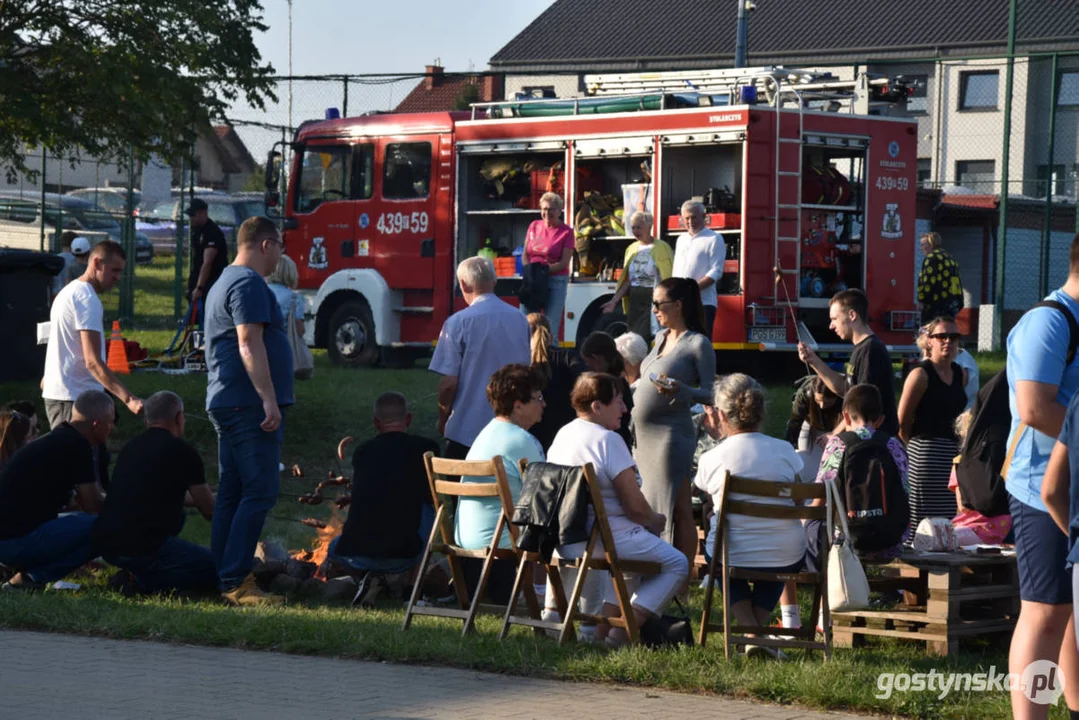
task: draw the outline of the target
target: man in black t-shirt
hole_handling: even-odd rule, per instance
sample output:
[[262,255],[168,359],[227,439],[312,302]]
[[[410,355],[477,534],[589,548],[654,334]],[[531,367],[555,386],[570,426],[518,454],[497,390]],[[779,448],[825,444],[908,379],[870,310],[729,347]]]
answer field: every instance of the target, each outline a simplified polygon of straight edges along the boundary
[[149,593],[177,591],[217,591],[217,575],[213,555],[209,549],[177,538],[185,520],[184,507],[186,496],[207,520],[212,518],[215,500],[206,483],[203,463],[197,451],[183,439],[185,419],[182,399],[171,391],[159,391],[144,402],[146,430],[128,441],[119,454],[112,477],[111,488],[92,534],[94,549],[106,560],[131,576],[119,575],[120,587],[130,587],[130,580],[138,591]]
[[419,563],[434,520],[433,508],[423,457],[426,452],[439,453],[439,447],[433,440],[408,434],[412,416],[408,411],[406,398],[398,392],[385,392],[376,399],[374,422],[379,435],[355,449],[353,457],[352,502],[342,535],[330,543],[329,554],[333,559],[361,573],[404,573]]
[[868,301],[863,291],[856,289],[849,289],[838,293],[831,298],[829,307],[830,327],[841,340],[853,342],[854,346],[850,360],[842,374],[832,369],[815,353],[802,342],[798,347],[799,357],[810,365],[834,393],[843,398],[848,388],[858,384],[870,384],[876,386],[881,393],[883,422],[879,429],[892,436],[897,436],[899,429],[893,365],[887,347],[875,335],[868,325]]
[[[104,445],[114,426],[115,408],[113,399],[102,391],[90,390],[80,394],[74,401],[71,421],[58,424],[51,432],[21,448],[0,469],[0,563],[19,571],[4,587],[14,589],[41,589],[48,583],[62,578],[94,557],[90,544],[90,533],[103,499],[95,468],[93,449]],[[83,512],[58,515],[72,500],[73,491]]]
[[191,266],[188,281],[188,294],[192,303],[198,303],[199,314],[198,323],[201,328],[205,299],[210,289],[228,264],[228,255],[226,239],[220,227],[208,217],[208,205],[203,199],[194,198],[185,212],[189,217],[192,230],[191,237]]

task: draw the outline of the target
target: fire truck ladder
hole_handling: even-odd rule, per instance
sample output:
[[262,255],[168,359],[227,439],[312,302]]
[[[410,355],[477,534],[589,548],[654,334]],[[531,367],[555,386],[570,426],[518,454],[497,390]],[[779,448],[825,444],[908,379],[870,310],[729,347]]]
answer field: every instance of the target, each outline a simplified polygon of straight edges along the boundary
[[[801,182],[803,166],[804,103],[798,88],[784,88],[786,78],[781,75],[777,77],[768,76],[765,80],[777,99],[782,98],[785,92],[793,96],[797,118],[796,127],[790,110],[785,111],[781,100],[775,104],[776,141],[774,147],[775,163],[774,267],[776,274],[775,305],[780,306],[797,306],[800,292],[800,256],[802,223],[801,200]],[[793,234],[783,234],[790,231],[793,225]]]
[[[698,93],[703,96],[726,96],[728,104],[744,104],[740,88],[747,86],[757,87],[758,96],[774,107],[794,100],[800,105],[814,101],[850,101],[850,112],[867,115],[875,91],[881,102],[894,102],[905,96],[912,82],[862,71],[852,80],[841,80],[830,73],[777,66],[705,70],[584,75],[586,95],[628,95],[652,92],[677,93]],[[887,90],[893,87],[897,90],[891,96]]]

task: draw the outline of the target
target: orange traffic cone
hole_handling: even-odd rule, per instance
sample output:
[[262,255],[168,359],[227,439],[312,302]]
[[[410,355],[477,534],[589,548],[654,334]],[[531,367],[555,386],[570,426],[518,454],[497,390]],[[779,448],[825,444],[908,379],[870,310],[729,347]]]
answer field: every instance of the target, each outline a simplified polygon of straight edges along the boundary
[[120,333],[120,325],[119,321],[113,321],[112,329],[110,335],[107,359],[107,365],[110,370],[117,374],[130,374],[130,369],[127,357],[125,345]]

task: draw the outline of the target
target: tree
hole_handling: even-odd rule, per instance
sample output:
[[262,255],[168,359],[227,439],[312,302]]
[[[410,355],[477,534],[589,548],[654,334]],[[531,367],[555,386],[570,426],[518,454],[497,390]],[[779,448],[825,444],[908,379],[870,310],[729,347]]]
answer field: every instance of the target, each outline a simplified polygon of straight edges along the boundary
[[25,147],[43,147],[52,155],[85,152],[93,156],[126,158],[131,147],[142,161],[155,152],[170,161],[190,149],[199,125],[224,118],[228,106],[241,97],[252,106],[264,110],[266,100],[277,100],[273,93],[273,67],[263,62],[252,35],[266,30],[259,0],[0,0],[0,161],[10,175],[35,173],[25,165]]

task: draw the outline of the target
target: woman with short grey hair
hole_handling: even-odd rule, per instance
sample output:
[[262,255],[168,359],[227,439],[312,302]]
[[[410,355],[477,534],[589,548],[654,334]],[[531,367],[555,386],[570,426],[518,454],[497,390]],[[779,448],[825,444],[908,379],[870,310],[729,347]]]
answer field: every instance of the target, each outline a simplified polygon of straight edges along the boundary
[[612,313],[620,302],[626,317],[629,330],[641,336],[647,343],[660,329],[651,312],[652,291],[657,284],[672,275],[674,251],[667,242],[653,238],[654,216],[646,211],[635,211],[630,218],[629,228],[635,240],[627,248],[624,254],[622,272],[614,297],[602,307],[604,313]]
[[642,337],[636,333],[628,332],[615,339],[615,344],[624,361],[624,369],[623,373],[628,383],[632,386],[640,378],[640,367],[649,351],[648,345]]
[[528,228],[522,255],[522,265],[542,264],[548,267],[547,301],[543,308],[520,305],[524,314],[540,311],[549,320],[554,341],[558,342],[568,284],[570,267],[575,247],[575,235],[573,229],[562,221],[563,199],[554,192],[546,192],[541,196],[539,206],[541,218],[531,223]]

